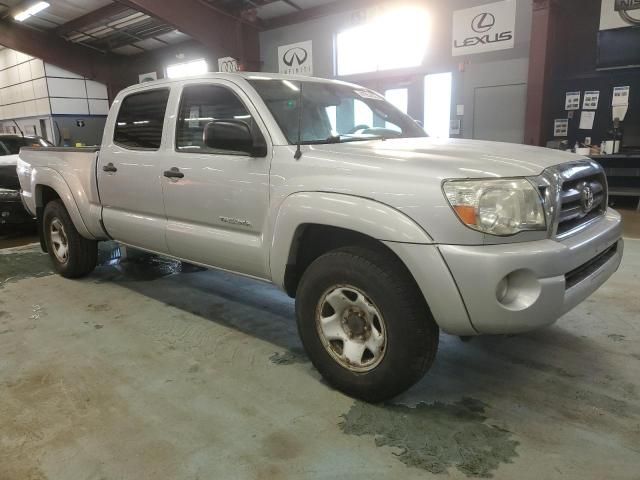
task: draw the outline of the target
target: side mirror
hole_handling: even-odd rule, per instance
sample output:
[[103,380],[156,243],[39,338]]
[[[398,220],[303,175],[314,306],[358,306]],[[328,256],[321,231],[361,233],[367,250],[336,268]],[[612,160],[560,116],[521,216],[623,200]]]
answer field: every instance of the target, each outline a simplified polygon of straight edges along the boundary
[[208,147],[212,149],[247,153],[252,156],[262,156],[263,151],[266,156],[266,149],[261,145],[256,145],[250,129],[246,122],[239,120],[223,120],[206,123],[203,133],[203,143]]

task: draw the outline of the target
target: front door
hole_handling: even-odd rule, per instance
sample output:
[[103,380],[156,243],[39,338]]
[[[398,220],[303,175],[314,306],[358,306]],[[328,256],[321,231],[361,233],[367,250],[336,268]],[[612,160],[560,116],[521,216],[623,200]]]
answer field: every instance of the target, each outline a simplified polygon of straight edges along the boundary
[[261,278],[268,278],[268,258],[269,246],[264,237],[269,198],[269,171],[271,152],[270,141],[267,156],[257,158],[241,152],[210,149],[203,142],[203,129],[212,120],[239,120],[247,123],[256,137],[261,137],[266,130],[252,104],[243,92],[230,82],[219,81],[215,83],[186,83],[183,88],[174,124],[176,132],[174,150],[163,155],[163,167],[169,176],[162,179],[167,222],[166,237],[171,255],[196,262]]
[[[160,253],[167,253],[167,244],[165,240],[166,220],[162,194],[161,167],[158,153],[161,148],[166,109],[170,91],[168,87],[129,94],[121,102],[115,124],[107,129],[97,168],[98,188],[103,209],[102,215],[105,228],[111,237],[124,243]],[[115,101],[113,109],[118,107]]]

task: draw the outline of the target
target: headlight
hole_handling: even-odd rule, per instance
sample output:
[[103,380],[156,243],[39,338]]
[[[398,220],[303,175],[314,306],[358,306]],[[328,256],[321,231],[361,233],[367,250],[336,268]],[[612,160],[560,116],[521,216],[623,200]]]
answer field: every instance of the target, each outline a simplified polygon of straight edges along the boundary
[[537,188],[526,179],[516,179],[458,180],[445,181],[443,188],[448,201],[461,221],[470,228],[489,234],[501,236],[512,235],[523,231],[538,230],[546,230],[546,219],[541,196]]

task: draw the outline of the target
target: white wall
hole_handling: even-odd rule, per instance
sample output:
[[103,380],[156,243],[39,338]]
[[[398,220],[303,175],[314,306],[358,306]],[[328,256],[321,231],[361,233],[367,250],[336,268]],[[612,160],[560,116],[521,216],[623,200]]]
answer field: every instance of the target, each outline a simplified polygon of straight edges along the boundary
[[[105,85],[88,79],[17,51],[0,47],[0,132],[13,132],[16,121],[25,134],[35,133],[53,140],[55,131],[53,117],[73,115],[84,119],[94,116],[105,116],[108,112],[107,89]],[[87,134],[93,144],[93,135]]]

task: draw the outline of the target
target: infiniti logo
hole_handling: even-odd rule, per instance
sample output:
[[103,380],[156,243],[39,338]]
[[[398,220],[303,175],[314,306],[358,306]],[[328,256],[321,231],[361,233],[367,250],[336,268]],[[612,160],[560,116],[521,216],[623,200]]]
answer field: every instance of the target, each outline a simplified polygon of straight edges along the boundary
[[478,33],[484,33],[489,31],[495,26],[496,20],[494,15],[490,13],[483,13],[476,16],[472,21],[471,26],[474,31]]
[[304,49],[300,47],[295,47],[286,51],[283,56],[283,61],[288,67],[292,67],[296,62],[296,66],[300,66],[305,63],[308,58],[308,52]]

